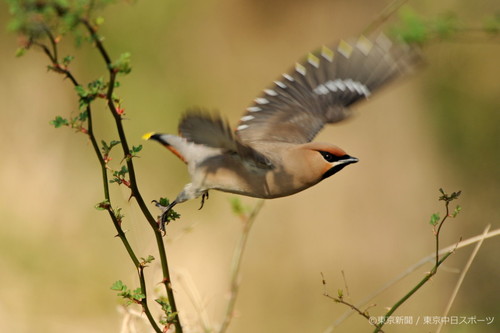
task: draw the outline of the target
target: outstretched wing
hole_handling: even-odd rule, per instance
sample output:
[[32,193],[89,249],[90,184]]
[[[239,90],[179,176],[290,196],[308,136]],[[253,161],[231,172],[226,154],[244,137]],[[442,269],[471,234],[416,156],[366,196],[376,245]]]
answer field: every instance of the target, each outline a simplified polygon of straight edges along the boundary
[[398,75],[407,71],[419,59],[417,51],[407,45],[395,45],[385,35],[381,35],[373,40],[362,37],[353,42],[340,41],[333,49],[323,47],[318,55],[309,54],[305,62],[296,64],[295,68],[274,83],[272,87],[264,90],[264,94],[257,98],[240,120],[236,133],[237,138],[247,145],[257,141],[277,141],[301,144],[311,141],[326,123],[334,123],[342,120],[349,116],[348,106],[371,95],[374,91]]
[[233,153],[238,154],[241,158],[257,167],[264,168],[271,168],[272,166],[269,160],[264,156],[248,145],[243,144],[234,136],[233,132],[230,128],[227,121],[223,120],[218,114],[211,114],[198,110],[191,110],[185,113],[179,124],[179,132],[181,136],[194,143],[216,148],[221,148],[227,153]]

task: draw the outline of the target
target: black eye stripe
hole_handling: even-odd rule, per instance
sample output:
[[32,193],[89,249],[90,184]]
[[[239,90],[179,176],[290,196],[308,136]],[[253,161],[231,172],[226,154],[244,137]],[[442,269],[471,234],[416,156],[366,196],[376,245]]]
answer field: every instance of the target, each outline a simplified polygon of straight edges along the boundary
[[340,160],[345,159],[346,155],[342,156],[337,156],[329,152],[321,151],[319,151],[323,157],[327,162],[332,163]]

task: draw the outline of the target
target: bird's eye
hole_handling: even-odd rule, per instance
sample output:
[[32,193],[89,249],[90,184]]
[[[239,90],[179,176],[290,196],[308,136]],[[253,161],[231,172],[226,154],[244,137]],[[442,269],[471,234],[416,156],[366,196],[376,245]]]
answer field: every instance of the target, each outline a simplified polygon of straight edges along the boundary
[[321,151],[320,152],[321,154],[326,161],[332,163],[337,161],[341,159],[342,157],[337,156],[329,152]]

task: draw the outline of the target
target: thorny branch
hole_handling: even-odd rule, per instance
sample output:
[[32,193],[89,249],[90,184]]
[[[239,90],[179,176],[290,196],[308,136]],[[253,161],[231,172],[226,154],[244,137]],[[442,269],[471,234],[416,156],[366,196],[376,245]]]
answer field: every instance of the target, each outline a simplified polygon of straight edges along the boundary
[[441,196],[438,199],[445,202],[445,216],[441,219],[438,214],[433,214],[430,222],[433,226],[433,230],[435,238],[435,263],[432,269],[424,277],[421,281],[391,307],[382,318],[379,322],[373,321],[366,310],[362,311],[358,306],[345,301],[342,290],[340,288],[338,292],[338,297],[330,296],[326,290],[326,283],[322,273],[322,280],[324,288],[325,288],[324,295],[338,303],[346,305],[369,321],[373,325],[375,326],[374,333],[378,333],[383,332],[382,329],[389,317],[405,302],[417,291],[431,279],[437,272],[438,267],[452,254],[453,254],[458,246],[458,244],[453,248],[449,250],[440,258],[439,239],[440,233],[445,221],[449,218],[455,218],[459,213],[461,209],[459,205],[456,207],[453,213],[450,213],[449,205],[451,201],[458,199],[461,193],[460,190],[449,195],[440,189]]
[[[79,17],[79,22],[83,25],[90,35],[106,65],[109,76],[106,95],[101,97],[106,99],[108,107],[114,118],[127,167],[130,181],[131,197],[135,198],[141,210],[154,232],[161,262],[163,277],[162,282],[165,287],[170,307],[174,317],[171,321],[175,327],[177,333],[183,331],[177,314],[177,310],[172,288],[170,274],[162,235],[159,230],[155,219],[148,209],[139,190],[133,162],[122,121],[122,114],[117,107],[114,92],[116,85],[116,76],[120,71],[112,65],[111,59],[94,27],[87,18]],[[108,211],[118,235],[137,270],[143,296],[140,303],[150,323],[156,332],[162,332],[155,321],[149,309],[144,274],[144,267],[140,262],[129,242],[121,226],[122,215],[112,207],[108,183],[107,166],[107,161],[101,152],[94,132],[91,102],[85,106],[85,111],[88,129],[81,128],[82,132],[88,135],[101,167],[104,196],[104,201],[98,204],[97,208]],[[31,36],[25,47],[35,46],[40,48],[50,60],[51,64],[50,69],[68,78],[75,87],[82,87],[64,62],[58,58],[58,41],[49,28],[44,25],[42,30],[49,42],[50,47]],[[60,15],[65,14],[65,10],[57,10]]]

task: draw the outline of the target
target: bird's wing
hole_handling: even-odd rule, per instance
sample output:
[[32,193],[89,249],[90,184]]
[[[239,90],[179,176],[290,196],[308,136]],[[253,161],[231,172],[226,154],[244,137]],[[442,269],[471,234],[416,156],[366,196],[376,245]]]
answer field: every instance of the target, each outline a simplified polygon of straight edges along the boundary
[[271,162],[263,155],[248,145],[241,143],[235,136],[228,123],[217,114],[210,113],[199,110],[189,110],[184,115],[179,124],[179,132],[181,136],[185,138],[190,142],[215,148],[219,148],[230,154],[234,153],[239,155],[242,159],[260,168],[272,168]]
[[348,117],[350,113],[347,107],[356,102],[365,99],[381,86],[400,74],[408,71],[419,58],[417,50],[406,45],[394,44],[383,34],[373,40],[362,37],[352,42],[340,41],[334,48],[323,47],[317,55],[311,53],[303,63],[297,63],[294,69],[278,80],[258,98],[242,117],[236,130],[236,136],[245,144],[251,144],[258,141],[277,141],[301,144],[311,141],[326,123],[335,123]]

